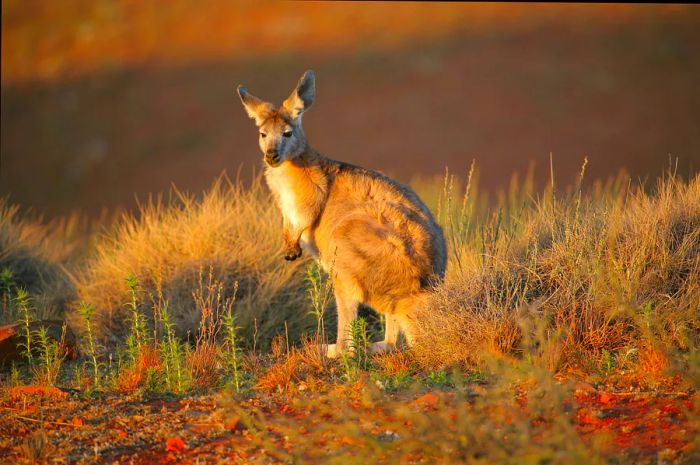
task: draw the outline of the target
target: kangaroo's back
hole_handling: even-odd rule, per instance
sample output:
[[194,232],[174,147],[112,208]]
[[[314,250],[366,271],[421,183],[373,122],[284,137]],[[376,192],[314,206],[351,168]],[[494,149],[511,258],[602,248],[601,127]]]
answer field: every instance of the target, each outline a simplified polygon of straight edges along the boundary
[[429,209],[411,188],[376,171],[341,162],[332,162],[337,165],[333,185],[329,193],[325,222],[336,227],[349,217],[364,217],[371,226],[366,233],[371,234],[376,231],[382,231],[391,245],[400,246],[404,250],[407,257],[419,261],[424,261],[426,265],[421,270],[424,283],[431,279],[439,279],[443,277],[446,263],[445,243],[441,228],[437,224]]
[[298,258],[304,250],[318,257],[326,270],[331,274],[338,313],[338,337],[336,347],[329,347],[329,356],[346,347],[348,324],[356,317],[358,304],[365,303],[386,315],[386,338],[378,347],[384,348],[394,345],[401,331],[411,343],[415,312],[425,304],[426,293],[433,282],[443,277],[446,264],[446,251],[443,233],[427,207],[410,188],[378,172],[326,158],[309,146],[301,126],[301,116],[315,100],[315,78],[309,70],[287,100],[278,108],[251,95],[239,86],[239,94],[248,114],[255,120],[260,132],[259,141],[266,163],[265,177],[283,214],[285,258],[291,260]]

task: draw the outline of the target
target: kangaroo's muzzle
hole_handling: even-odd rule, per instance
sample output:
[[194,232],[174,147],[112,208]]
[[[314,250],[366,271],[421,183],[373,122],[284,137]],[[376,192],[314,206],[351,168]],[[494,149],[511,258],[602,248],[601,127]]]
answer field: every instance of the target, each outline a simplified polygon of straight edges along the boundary
[[265,154],[264,159],[265,163],[272,167],[275,167],[280,164],[281,160],[279,154],[275,151],[270,151]]

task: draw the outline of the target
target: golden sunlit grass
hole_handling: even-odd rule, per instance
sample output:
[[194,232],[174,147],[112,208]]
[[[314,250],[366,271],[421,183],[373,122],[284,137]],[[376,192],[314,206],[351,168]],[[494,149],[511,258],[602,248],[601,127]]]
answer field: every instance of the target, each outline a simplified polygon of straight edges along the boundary
[[330,362],[322,354],[316,341],[305,337],[298,347],[290,347],[288,354],[283,347],[282,338],[274,338],[272,347],[270,363],[263,369],[257,378],[255,389],[266,393],[281,392],[292,392],[297,390],[302,386],[302,390],[310,386],[316,386],[324,383],[323,378],[328,379]]
[[191,352],[186,355],[186,367],[192,378],[193,387],[197,389],[208,389],[218,385],[221,377],[219,366],[219,347],[213,342],[205,342],[196,346]]
[[[279,214],[268,193],[264,191],[258,179],[249,190],[221,179],[200,199],[178,192],[168,201],[152,201],[142,206],[138,215],[125,215],[112,232],[105,235],[96,244],[94,253],[76,279],[79,299],[95,306],[95,331],[99,343],[113,346],[124,339],[131,321],[125,302],[129,293],[126,277],[133,274],[138,284],[137,293],[139,309],[153,325],[154,310],[165,303],[178,336],[192,338],[197,334],[202,314],[203,299],[231,299],[237,282],[235,317],[245,340],[251,344],[254,336],[259,344],[267,345],[273,336],[283,331],[286,323],[290,336],[297,338],[302,330],[309,328],[314,323],[306,311],[306,295],[303,285],[303,261],[289,263],[282,259]],[[70,320],[74,329],[81,333],[81,319],[73,312]],[[206,290],[206,298],[196,294],[199,288],[213,285],[221,287]]]
[[[451,248],[446,281],[437,285],[418,322],[419,333],[413,348],[371,356],[352,355],[329,361],[318,347],[326,329],[314,316],[322,318],[326,308],[324,277],[308,262],[288,263],[281,258],[280,215],[259,179],[249,188],[220,179],[200,197],[176,193],[171,200],[148,202],[136,215],[126,214],[99,238],[84,263],[65,267],[77,287],[69,322],[83,342],[83,358],[68,364],[74,366],[73,381],[60,361],[34,371],[34,382],[70,384],[84,395],[106,398],[115,393],[143,399],[166,395],[179,399],[223,389],[221,408],[236,419],[223,429],[234,431],[232,463],[267,463],[266,459],[292,463],[559,463],[659,463],[669,457],[679,463],[692,463],[697,444],[687,437],[700,427],[697,399],[678,392],[700,387],[699,357],[700,309],[700,175],[687,182],[669,174],[646,191],[622,178],[587,189],[556,190],[552,184],[538,196],[529,181],[513,187],[493,208],[471,183],[458,196],[456,179],[424,184],[417,190],[433,205]],[[29,226],[14,209],[4,209],[1,228],[15,251],[25,247],[34,254],[13,254],[28,261],[27,268],[44,256],[43,242],[18,233]],[[617,412],[614,421],[608,417],[617,394],[597,391],[592,385],[614,387],[675,391],[668,400],[636,399],[634,421]],[[650,401],[674,417],[664,418],[663,435],[672,445],[661,449],[661,426],[649,427]],[[597,432],[616,434],[617,441],[629,441],[630,434],[646,435],[637,449],[620,447]],[[14,368],[11,386],[17,388],[29,376]],[[48,347],[34,339],[41,336],[27,331],[32,347]],[[366,334],[353,335],[353,345],[366,338]],[[38,350],[33,363],[42,367]],[[24,448],[25,457],[40,455]],[[41,440],[31,448],[45,450]]]
[[259,377],[255,387],[259,390],[263,392],[286,391],[293,388],[294,382],[298,380],[298,375],[301,369],[301,361],[300,357],[296,352],[292,352],[288,356],[272,365],[265,371]]
[[[477,368],[485,355],[521,356],[531,340],[545,341],[539,352],[553,371],[572,369],[592,372],[616,359],[660,366],[661,362],[648,354],[677,350],[686,353],[697,348],[700,296],[700,177],[687,182],[670,175],[658,181],[648,192],[622,178],[584,190],[580,186],[560,192],[552,186],[536,195],[529,180],[499,198],[498,209],[492,209],[470,181],[462,193],[448,175],[445,181],[419,184],[421,195],[434,205],[451,249],[446,281],[435,288],[430,303],[420,318],[419,333],[411,355],[421,366],[435,369],[455,365]],[[302,333],[319,329],[311,314],[302,262],[288,263],[280,258],[280,215],[258,178],[249,189],[221,178],[200,198],[177,192],[168,200],[148,201],[136,215],[127,214],[98,239],[83,266],[68,271],[75,279],[77,300],[94,307],[92,330],[100,353],[111,352],[123,344],[134,320],[126,303],[132,291],[135,309],[146,317],[148,331],[163,332],[157,323],[161,307],[166,309],[176,335],[199,343],[187,354],[190,371],[199,371],[195,385],[214,385],[209,377],[223,361],[217,345],[220,317],[232,304],[240,347],[267,348],[275,335],[285,335],[285,351],[300,342]],[[74,247],[55,232],[46,232],[40,225],[18,219],[18,209],[4,204],[0,231],[6,245],[3,259],[15,278],[25,276],[24,269],[37,269],[38,283],[66,281],[59,265]],[[282,381],[262,381],[267,387],[286,386],[293,375],[297,355],[315,356],[307,339],[304,350],[278,366]],[[75,311],[68,314],[72,329],[82,336],[85,324]],[[396,353],[385,360],[389,372],[392,365],[408,367],[409,362]],[[21,278],[13,286],[27,286]],[[313,363],[324,364],[320,354]],[[126,280],[133,275],[133,290]]]
[[552,369],[581,368],[589,371],[599,364],[604,353],[637,352],[654,340],[666,347],[684,351],[697,346],[700,317],[697,311],[700,303],[700,178],[696,177],[688,184],[671,176],[657,182],[651,195],[635,185],[622,183],[594,192],[553,193],[551,188],[536,200],[521,196],[515,207],[506,205],[480,224],[473,224],[461,230],[455,226],[471,219],[458,216],[446,222],[447,241],[454,245],[445,283],[438,287],[421,318],[420,332],[414,352],[421,363],[436,367],[454,364],[477,366],[483,354],[495,353],[517,355],[536,332],[544,333]]
[[389,375],[398,375],[402,373],[411,371],[414,367],[415,363],[412,353],[396,350],[382,354],[378,354],[374,359],[374,361],[382,372]]
[[62,318],[65,306],[75,295],[65,268],[74,257],[80,254],[81,248],[78,242],[84,238],[83,232],[85,228],[77,216],[44,224],[38,219],[20,212],[20,206],[11,204],[7,198],[0,198],[0,293],[3,299],[0,317],[0,324],[12,323],[18,315],[10,313],[12,309],[7,300],[19,287],[26,290],[39,312],[41,319]]

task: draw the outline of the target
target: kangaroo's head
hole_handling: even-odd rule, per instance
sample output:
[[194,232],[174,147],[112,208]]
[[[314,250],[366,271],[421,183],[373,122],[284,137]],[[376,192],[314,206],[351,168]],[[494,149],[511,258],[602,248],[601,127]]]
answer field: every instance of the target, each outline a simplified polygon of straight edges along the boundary
[[282,104],[279,108],[250,94],[243,86],[238,86],[238,93],[245,109],[250,118],[254,119],[259,131],[259,145],[264,157],[265,163],[271,167],[275,167],[287,160],[291,160],[303,153],[307,148],[307,142],[302,127],[302,114],[313,105],[315,97],[315,78],[312,70],[308,70],[304,74],[291,94]]

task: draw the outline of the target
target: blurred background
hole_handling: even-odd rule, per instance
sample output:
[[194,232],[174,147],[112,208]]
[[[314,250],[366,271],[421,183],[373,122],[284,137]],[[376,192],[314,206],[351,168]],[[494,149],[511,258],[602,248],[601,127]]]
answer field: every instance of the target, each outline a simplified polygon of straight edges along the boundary
[[638,179],[653,179],[677,159],[680,174],[694,175],[700,165],[700,7],[689,5],[623,5],[325,2],[246,2],[187,0],[2,0],[2,73],[0,195],[49,217],[77,211],[95,215],[105,208],[132,208],[149,194],[166,191],[173,185],[195,193],[205,189],[222,170],[246,180],[262,167],[254,124],[246,117],[234,89],[241,83],[258,96],[279,104],[291,91],[303,70],[314,68],[317,78],[317,101],[303,121],[311,144],[329,157],[378,169],[403,181],[442,175],[446,167],[463,174],[475,159],[482,189],[506,188],[513,172],[524,173],[533,165],[537,184],[548,182],[550,152],[559,184],[574,181],[584,157],[588,157],[587,179],[607,177],[625,170]]

